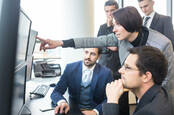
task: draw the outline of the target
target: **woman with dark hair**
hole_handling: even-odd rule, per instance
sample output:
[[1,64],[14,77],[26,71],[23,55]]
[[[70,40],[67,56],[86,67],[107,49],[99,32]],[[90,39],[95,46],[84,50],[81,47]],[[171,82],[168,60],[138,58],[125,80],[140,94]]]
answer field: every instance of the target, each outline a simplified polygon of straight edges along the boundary
[[117,46],[118,48],[120,61],[121,65],[123,64],[129,54],[128,49],[134,47],[146,45],[148,46],[152,46],[160,49],[167,59],[169,64],[168,65],[168,73],[166,78],[163,82],[162,84],[172,96],[172,103],[174,103],[174,94],[171,92],[174,92],[174,60],[173,49],[171,41],[165,36],[156,31],[147,28],[142,26],[142,19],[136,8],[132,7],[128,7],[122,8],[113,13],[113,16],[115,20],[114,24],[114,28],[113,30],[115,34],[110,34],[106,36],[102,36],[98,37],[101,39],[81,38],[77,38],[66,40],[60,40],[56,41],[48,39],[46,40],[43,39],[38,37],[37,38],[42,41],[41,47],[40,48],[44,50],[59,47],[57,46],[68,47],[82,48],[93,47],[100,47]]

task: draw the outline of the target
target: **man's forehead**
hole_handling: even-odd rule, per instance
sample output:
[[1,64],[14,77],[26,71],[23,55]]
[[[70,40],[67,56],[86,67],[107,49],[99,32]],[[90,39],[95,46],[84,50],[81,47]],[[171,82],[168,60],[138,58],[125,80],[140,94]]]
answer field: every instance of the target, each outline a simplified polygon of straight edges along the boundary
[[136,54],[129,54],[125,61],[125,64],[130,65],[131,65],[135,64],[138,58],[138,55]]
[[108,8],[116,9],[115,5],[109,5],[104,7],[105,9]]
[[145,6],[149,4],[151,1],[149,0],[144,0],[140,2],[139,1],[139,5]]
[[98,52],[98,48],[85,48],[84,51],[94,52]]

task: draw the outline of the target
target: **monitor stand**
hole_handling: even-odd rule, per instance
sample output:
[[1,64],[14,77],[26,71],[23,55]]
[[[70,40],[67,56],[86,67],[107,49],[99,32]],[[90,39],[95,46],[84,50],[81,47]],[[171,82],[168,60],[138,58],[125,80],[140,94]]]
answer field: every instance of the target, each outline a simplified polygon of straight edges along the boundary
[[22,111],[21,115],[31,115],[31,112],[27,106],[24,106],[23,110]]

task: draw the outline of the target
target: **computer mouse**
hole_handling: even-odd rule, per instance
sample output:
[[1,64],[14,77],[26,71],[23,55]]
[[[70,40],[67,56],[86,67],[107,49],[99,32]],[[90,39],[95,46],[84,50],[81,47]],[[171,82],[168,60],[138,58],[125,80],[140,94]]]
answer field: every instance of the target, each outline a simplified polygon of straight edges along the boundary
[[55,87],[56,85],[57,84],[54,83],[50,84],[50,87]]

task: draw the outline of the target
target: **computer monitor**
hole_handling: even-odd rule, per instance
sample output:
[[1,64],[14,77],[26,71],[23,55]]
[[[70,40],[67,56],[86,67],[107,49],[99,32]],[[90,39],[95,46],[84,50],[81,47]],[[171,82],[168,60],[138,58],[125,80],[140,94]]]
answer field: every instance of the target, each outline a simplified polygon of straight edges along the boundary
[[12,103],[12,107],[11,111],[13,115],[17,115],[23,112],[24,108],[25,100],[25,94],[26,78],[27,62],[26,57],[27,59],[27,50],[28,40],[30,32],[31,26],[31,21],[27,15],[25,14],[23,10],[20,10],[19,18],[18,31],[17,43],[16,58],[16,64],[14,76],[13,93]]
[[16,63],[16,67],[20,66],[22,64],[26,61],[27,53],[27,48],[29,36],[30,31],[31,27],[31,21],[27,15],[25,14],[23,10],[20,10],[19,24],[18,29],[18,35],[17,46],[17,50]]
[[0,114],[3,115],[9,115],[11,114],[12,96],[13,81],[13,77],[15,62],[16,48],[17,34],[18,26],[19,12],[20,0],[0,0],[0,41]]

